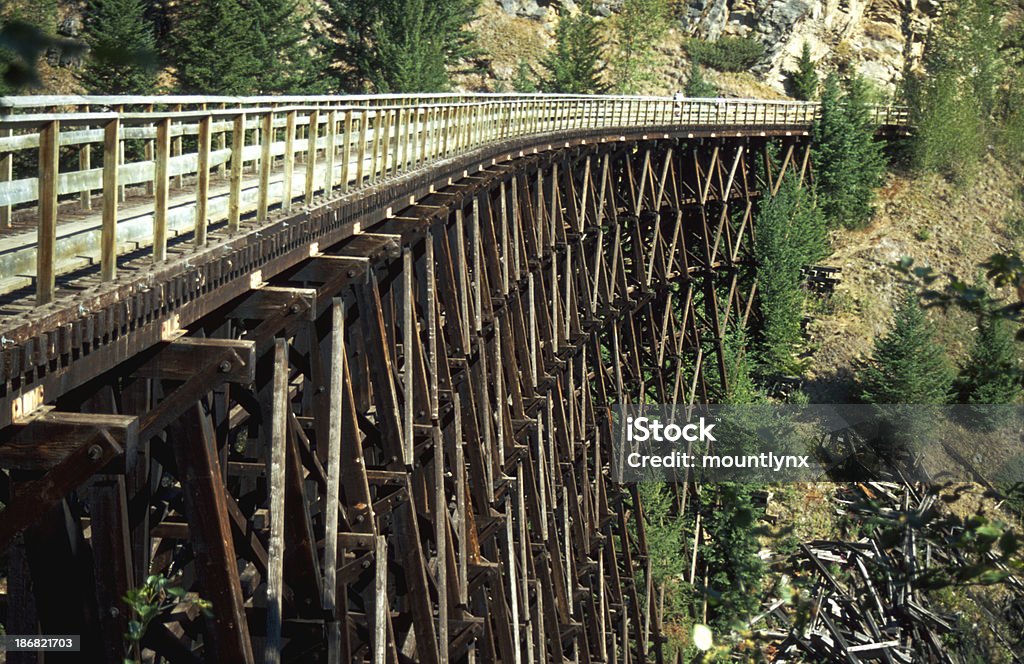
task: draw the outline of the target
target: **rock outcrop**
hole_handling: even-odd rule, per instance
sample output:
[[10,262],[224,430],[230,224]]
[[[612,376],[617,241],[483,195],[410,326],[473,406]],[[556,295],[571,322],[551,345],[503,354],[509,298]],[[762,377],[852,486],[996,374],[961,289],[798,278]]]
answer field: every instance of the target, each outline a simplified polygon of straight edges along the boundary
[[[881,87],[892,89],[898,84],[908,57],[914,62],[920,56],[927,31],[944,0],[687,0],[677,25],[684,35],[715,41],[726,35],[755,38],[765,46],[764,56],[753,70],[760,78],[781,91],[787,70],[792,69],[805,41],[809,45],[814,59],[821,62],[824,70],[858,71]],[[496,0],[508,14],[539,19],[550,25],[554,12],[578,10],[575,0]],[[621,8],[622,0],[596,0],[595,13],[607,17]]]

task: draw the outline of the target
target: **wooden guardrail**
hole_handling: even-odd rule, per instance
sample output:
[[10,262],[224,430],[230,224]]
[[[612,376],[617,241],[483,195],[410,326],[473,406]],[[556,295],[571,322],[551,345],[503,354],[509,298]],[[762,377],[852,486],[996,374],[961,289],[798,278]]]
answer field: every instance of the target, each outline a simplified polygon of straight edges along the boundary
[[[73,257],[99,262],[103,281],[115,279],[118,255],[134,248],[151,247],[154,262],[166,261],[169,236],[191,232],[196,246],[206,245],[210,224],[225,222],[228,233],[237,231],[245,214],[265,221],[271,208],[311,203],[316,195],[333,196],[504,140],[559,132],[657,127],[809,128],[821,111],[817,103],[734,99],[677,99],[654,97],[475,94],[285,97],[89,97],[67,96],[0,97],[0,228],[9,227],[16,215],[35,216],[36,239],[27,245],[0,246],[0,294],[34,277],[37,305],[53,300],[56,274],[75,268],[75,261],[58,259],[58,223],[64,202],[78,200]],[[882,127],[907,127],[910,119],[904,107],[873,107],[874,120]],[[87,211],[99,207],[92,224]]]

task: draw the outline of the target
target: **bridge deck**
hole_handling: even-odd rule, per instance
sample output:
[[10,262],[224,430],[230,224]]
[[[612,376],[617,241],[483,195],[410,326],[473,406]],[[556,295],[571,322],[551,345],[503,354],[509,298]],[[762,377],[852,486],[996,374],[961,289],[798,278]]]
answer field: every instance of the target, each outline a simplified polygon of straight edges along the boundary
[[[670,100],[665,98],[472,95],[413,97],[411,96],[234,99],[226,98],[0,98],[0,108],[9,107],[7,115],[0,115],[0,297],[0,316],[16,314],[93,284],[113,281],[118,269],[137,270],[145,264],[137,259],[147,250],[156,264],[182,256],[188,243],[198,247],[234,234],[245,217],[265,221],[270,209],[312,203],[314,196],[327,198],[413,171],[427,171],[437,162],[512,139],[568,131],[623,132],[652,127],[756,134],[781,129],[807,131],[819,112],[818,104],[740,100]],[[905,128],[908,117],[903,108],[879,107],[874,110],[880,128]]]

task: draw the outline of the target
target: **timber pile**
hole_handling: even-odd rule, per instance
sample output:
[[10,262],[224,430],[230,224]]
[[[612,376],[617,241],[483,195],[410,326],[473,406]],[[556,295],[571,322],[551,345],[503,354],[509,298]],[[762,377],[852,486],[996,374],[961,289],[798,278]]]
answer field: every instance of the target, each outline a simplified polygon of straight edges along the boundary
[[[791,576],[801,579],[804,590],[802,600],[789,607],[783,599],[773,600],[750,624],[757,639],[767,642],[772,661],[884,662],[888,664],[919,662],[960,662],[948,645],[948,639],[959,627],[958,617],[941,610],[921,587],[941,569],[955,573],[971,564],[959,549],[941,544],[955,541],[956,528],[944,519],[927,520],[923,528],[908,525],[934,508],[936,494],[916,491],[912,486],[888,482],[847,484],[837,494],[841,514],[879,518],[889,527],[876,528],[875,535],[852,542],[819,540],[803,544],[792,556],[773,559]],[[989,601],[963,586],[954,590],[971,598],[990,619],[975,627],[988,630],[1016,662],[1021,662],[1019,636],[1007,636],[998,627],[1024,604],[1024,582],[1009,575],[1002,621]],[[1008,571],[993,554],[992,567]]]

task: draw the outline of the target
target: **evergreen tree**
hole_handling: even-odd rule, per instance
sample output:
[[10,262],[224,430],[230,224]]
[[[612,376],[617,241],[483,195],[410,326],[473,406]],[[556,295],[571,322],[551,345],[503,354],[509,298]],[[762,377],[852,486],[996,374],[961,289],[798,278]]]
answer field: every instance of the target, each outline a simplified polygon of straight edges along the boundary
[[786,176],[775,195],[763,202],[757,214],[755,225],[757,232],[754,248],[757,261],[756,277],[760,299],[762,319],[761,334],[762,344],[760,356],[766,371],[770,373],[788,373],[792,366],[794,350],[801,340],[801,323],[804,292],[802,285],[801,269],[827,254],[827,240],[824,221],[808,190],[799,186],[794,177]]
[[547,72],[539,87],[545,92],[576,94],[603,94],[609,88],[602,80],[603,66],[600,61],[602,47],[598,24],[592,14],[593,9],[592,0],[584,0],[580,3],[579,12],[574,16],[565,11],[560,17],[556,29],[556,41],[554,49],[540,62]]
[[875,191],[884,178],[885,164],[882,144],[875,139],[875,127],[872,123],[866,83],[859,75],[849,80],[844,92],[834,74],[826,78],[821,97],[821,117],[814,127],[816,182],[822,208],[830,226],[840,225],[850,228],[865,227],[872,217]]
[[444,90],[450,87],[450,70],[458,62],[475,54],[475,36],[466,27],[475,14],[479,0],[326,0],[321,15],[327,29],[325,45],[333,76],[339,88],[346,91],[403,92],[423,92]]
[[759,543],[755,535],[757,515],[753,502],[753,494],[759,487],[731,482],[707,484],[701,499],[706,529],[710,536],[707,545],[700,550],[708,569],[708,580],[711,610],[709,622],[716,633],[731,633],[760,607],[760,588],[765,569],[763,561],[758,557]]
[[534,74],[529,64],[522,59],[519,63],[515,77],[512,82],[513,90],[520,93],[534,93],[538,92],[538,87],[535,81]]
[[1005,404],[1016,403],[1021,397],[1021,377],[1011,324],[1006,319],[988,314],[979,316],[978,326],[969,357],[960,374],[958,385],[961,401],[971,404]]
[[613,20],[614,47],[610,63],[614,90],[620,94],[639,94],[654,80],[659,59],[655,48],[668,27],[668,11],[666,0],[625,0],[619,13]]
[[875,340],[873,355],[857,375],[861,399],[869,403],[884,404],[930,404],[937,405],[947,403],[951,388],[952,372],[942,348],[935,342],[933,325],[928,319],[914,292],[908,289],[903,295],[896,309],[893,327],[889,332]]
[[253,4],[255,23],[263,38],[256,44],[264,50],[257,54],[261,64],[257,87],[260,93],[308,94],[326,91],[317,60],[314,55],[314,46],[306,28],[311,15],[298,0],[251,0]]
[[814,62],[811,58],[810,45],[805,41],[802,47],[801,54],[797,64],[797,69],[787,74],[787,80],[792,96],[799,100],[810,101],[816,98],[819,79]]
[[91,0],[86,24],[86,40],[91,48],[81,76],[83,82],[91,94],[148,94],[153,92],[156,82],[156,42],[151,23],[145,18],[145,6],[142,0]]
[[922,61],[924,76],[906,76],[904,92],[914,117],[915,132],[911,153],[915,165],[924,170],[937,171],[961,180],[970,179],[984,153],[988,141],[989,125],[1001,76],[1001,18],[1004,10],[993,0],[965,0],[950,5],[929,33]]
[[702,68],[698,59],[694,56],[691,60],[691,70],[684,91],[686,97],[700,98],[705,97],[718,97],[718,91],[714,84],[706,79]]
[[251,7],[238,0],[201,0],[184,5],[173,35],[173,47],[169,52],[177,68],[178,87],[181,92],[199,94],[247,95],[258,92],[262,74],[261,56],[267,52],[265,42]]

